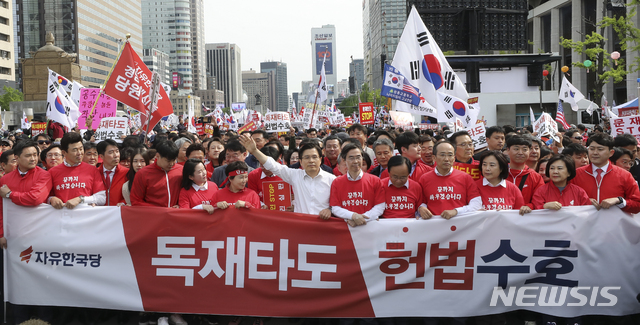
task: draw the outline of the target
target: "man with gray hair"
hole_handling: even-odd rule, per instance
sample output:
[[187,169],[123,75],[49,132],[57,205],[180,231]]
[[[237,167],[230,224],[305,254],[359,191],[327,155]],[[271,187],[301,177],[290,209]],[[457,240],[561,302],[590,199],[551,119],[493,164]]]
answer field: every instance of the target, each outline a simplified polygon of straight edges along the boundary
[[387,169],[387,165],[389,160],[393,155],[395,150],[393,143],[389,139],[385,138],[380,138],[374,142],[372,148],[375,154],[376,159],[378,164],[370,173],[375,176],[380,177],[381,173]]

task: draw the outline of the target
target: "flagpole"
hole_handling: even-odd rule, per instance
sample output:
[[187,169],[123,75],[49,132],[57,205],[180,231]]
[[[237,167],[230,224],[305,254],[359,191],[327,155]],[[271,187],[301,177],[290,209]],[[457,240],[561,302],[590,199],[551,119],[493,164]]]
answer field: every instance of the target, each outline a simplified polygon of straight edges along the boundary
[[107,76],[95,100],[91,110],[88,116],[92,116],[95,108],[99,99],[103,92],[103,90],[113,71],[124,49],[125,45],[129,42],[129,38],[131,37],[131,33],[127,33],[125,37],[127,38],[121,47],[117,56],[113,63]]

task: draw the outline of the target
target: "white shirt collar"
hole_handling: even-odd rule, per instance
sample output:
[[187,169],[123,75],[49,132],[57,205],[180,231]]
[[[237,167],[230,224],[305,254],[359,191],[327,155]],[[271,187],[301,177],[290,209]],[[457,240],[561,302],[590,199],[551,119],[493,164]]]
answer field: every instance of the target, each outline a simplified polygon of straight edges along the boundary
[[[408,190],[409,188],[409,179],[407,179],[406,183],[404,185]],[[388,187],[391,187],[393,185],[391,181],[392,180],[389,180],[388,185]]]
[[501,180],[498,185],[495,185],[495,186],[489,182],[486,178],[483,177],[483,186],[485,186],[496,187],[501,186],[505,188],[507,187],[506,182],[506,180],[504,179]]
[[356,181],[360,180],[363,176],[363,172],[361,169],[357,177],[355,178],[357,179],[352,179],[348,171],[347,171],[346,175],[347,175],[348,180],[352,181]]
[[63,162],[65,166],[70,167],[74,167],[79,166],[82,162],[79,163],[75,165],[72,165],[67,162],[66,159],[63,158]]
[[114,173],[117,167],[117,165],[115,166],[111,169],[106,169],[104,165],[102,165],[103,169],[103,173],[105,173],[107,171],[113,172]]
[[265,172],[263,171],[262,170],[260,179],[263,179],[269,177],[273,177],[277,175],[273,174],[271,175],[273,176],[267,176]]
[[592,172],[595,176],[596,174],[596,170],[598,169],[602,169],[602,174],[604,174],[606,173],[609,166],[609,162],[607,161],[606,165],[602,167],[598,167],[592,164]]
[[18,168],[16,168],[21,176],[23,176],[27,174],[29,170],[25,171],[27,172],[23,172]]
[[199,191],[209,190],[208,189],[208,182],[204,182],[206,183],[202,186],[200,186],[194,183],[192,183],[192,187],[194,188],[196,192]]
[[438,168],[434,168],[436,175],[441,176],[447,176],[451,174],[452,174],[452,173],[454,169],[452,166],[450,170],[446,175],[439,174],[441,173],[439,172]]

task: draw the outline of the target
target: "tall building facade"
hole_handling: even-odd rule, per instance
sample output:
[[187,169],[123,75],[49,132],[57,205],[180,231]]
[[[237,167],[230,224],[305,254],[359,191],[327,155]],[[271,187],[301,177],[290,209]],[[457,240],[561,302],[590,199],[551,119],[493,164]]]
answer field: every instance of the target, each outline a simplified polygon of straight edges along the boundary
[[363,81],[359,84],[368,83],[371,88],[380,89],[382,82],[383,65],[392,61],[407,18],[407,0],[363,0],[363,24],[364,76]]
[[207,75],[215,78],[215,82],[216,88],[223,91],[225,96],[225,107],[231,107],[231,103],[242,101],[243,89],[241,62],[241,50],[236,44],[224,43],[205,44],[206,58],[206,67]]
[[287,111],[289,107],[287,80],[287,64],[282,62],[271,61],[273,62],[262,62],[260,65],[261,73],[274,72],[275,76],[275,91],[276,95],[272,98],[270,100],[269,106],[272,111]]
[[204,7],[203,0],[191,0],[191,45],[193,85],[193,90],[202,90],[207,89],[206,78],[205,48]]
[[189,92],[193,90],[193,82],[191,18],[191,0],[142,0],[142,14],[143,48],[154,48],[169,54],[170,62],[170,68],[172,73],[177,72],[182,80],[182,89]]
[[270,108],[271,99],[276,96],[275,85],[275,72],[271,71],[264,73],[258,73],[254,70],[249,70],[247,71],[243,71],[242,76],[242,86],[247,95],[247,109],[256,109],[257,101],[259,96],[261,108],[261,113],[264,115],[268,107],[271,111],[275,111],[271,106]]
[[159,74],[161,82],[167,85],[171,85],[172,77],[170,70],[169,59],[169,55],[166,53],[152,48],[150,49],[144,49],[142,58],[144,63],[151,70],[149,71],[154,71]]
[[364,59],[354,59],[349,65],[349,77],[354,79],[354,87],[358,90],[362,90],[362,84],[365,82],[364,77]]
[[14,30],[14,20],[13,9],[11,0],[0,0],[0,80],[4,80],[0,86],[2,89],[2,84],[6,84],[11,87],[14,87],[15,73],[14,74],[15,67],[14,61],[15,53],[13,32]]
[[56,45],[68,53],[77,53],[82,72],[82,84],[86,86],[102,86],[119,51],[120,46],[128,33],[131,35],[130,42],[133,48],[140,54],[142,53],[141,3],[137,0],[94,1],[90,0],[15,0],[15,15],[16,63],[21,58],[30,58],[32,53],[45,44],[45,36],[47,32],[52,32],[56,40]]
[[[541,51],[547,53],[558,53],[562,58],[558,64],[553,64],[551,82],[547,82],[547,90],[550,83],[554,89],[559,89],[562,76],[558,72],[562,66],[568,66],[570,70],[567,77],[584,95],[593,98],[593,90],[596,76],[594,72],[588,73],[584,69],[572,67],[572,62],[582,62],[588,58],[584,55],[570,49],[563,48],[560,44],[561,38],[584,41],[584,35],[589,35],[593,32],[600,32],[590,22],[600,22],[603,18],[603,13],[610,17],[615,16],[619,17],[627,15],[633,6],[626,7],[624,2],[615,1],[607,2],[591,0],[575,0],[569,1],[552,0],[542,3],[530,4],[528,24],[527,28],[530,42],[529,52],[534,53]],[[628,74],[622,82],[618,83],[608,82],[602,89],[608,101],[609,106],[614,100],[618,105],[639,96],[637,90],[640,72],[636,71]],[[625,62],[633,62],[640,54],[630,48],[626,51],[621,49],[621,43],[611,28],[605,28],[606,50],[610,53],[617,50]],[[632,22],[636,27],[640,25],[640,19],[637,15],[632,18]],[[584,118],[586,113],[582,113]]]
[[314,83],[317,85],[320,77],[323,60],[325,60],[325,67],[326,83],[329,89],[329,94],[331,96],[337,83],[337,76],[336,33],[334,25],[324,25],[320,28],[311,28],[311,35],[312,61],[312,75]]

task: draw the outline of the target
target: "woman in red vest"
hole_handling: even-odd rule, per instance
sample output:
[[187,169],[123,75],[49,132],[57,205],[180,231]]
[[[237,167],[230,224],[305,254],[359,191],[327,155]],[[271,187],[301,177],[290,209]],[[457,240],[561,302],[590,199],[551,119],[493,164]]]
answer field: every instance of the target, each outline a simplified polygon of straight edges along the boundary
[[585,190],[579,186],[568,182],[576,176],[576,171],[573,158],[563,155],[554,155],[549,161],[546,168],[546,175],[550,178],[550,182],[537,189],[533,196],[532,201],[535,209],[542,209],[559,210],[564,206],[571,206],[590,205],[592,204]]

